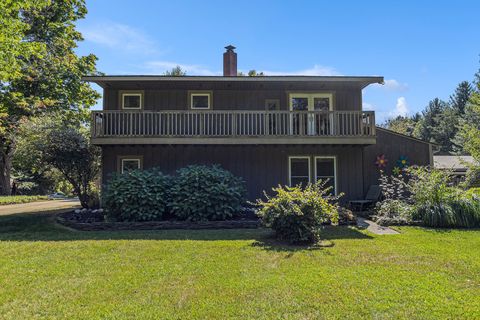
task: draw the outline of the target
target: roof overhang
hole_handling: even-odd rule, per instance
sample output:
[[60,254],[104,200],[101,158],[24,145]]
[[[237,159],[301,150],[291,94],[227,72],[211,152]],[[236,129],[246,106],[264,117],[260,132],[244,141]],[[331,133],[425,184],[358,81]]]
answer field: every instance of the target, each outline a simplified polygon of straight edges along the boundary
[[362,89],[371,84],[384,84],[384,78],[379,76],[257,76],[253,77],[245,76],[228,77],[220,76],[177,76],[145,75],[130,75],[126,76],[120,75],[112,75],[108,76],[90,76],[82,77],[82,80],[96,83],[104,89],[108,84],[126,82],[182,82],[199,81],[222,82],[262,82],[266,83],[273,82],[319,82],[356,83],[360,85]]

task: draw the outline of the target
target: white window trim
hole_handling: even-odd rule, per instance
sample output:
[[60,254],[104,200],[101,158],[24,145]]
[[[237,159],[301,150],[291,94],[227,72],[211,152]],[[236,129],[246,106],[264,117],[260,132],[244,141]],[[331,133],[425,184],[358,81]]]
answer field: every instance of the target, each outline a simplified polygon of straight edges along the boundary
[[141,159],[139,158],[122,158],[121,161],[121,172],[123,175],[124,171],[124,162],[129,161],[136,161],[138,164],[138,169],[141,169]]
[[337,182],[337,157],[335,156],[315,156],[314,159],[314,179],[316,183],[317,181],[317,159],[333,159],[334,161],[334,185],[335,193],[333,194],[337,195],[338,191]]
[[[141,110],[143,106],[143,94],[141,93],[122,93],[121,96],[121,103],[122,109],[129,110]],[[126,96],[138,96],[140,99],[140,103],[138,108],[126,107],[124,105],[124,97]]]
[[292,186],[291,179],[291,160],[294,159],[307,159],[308,161],[308,182],[311,183],[311,157],[309,156],[289,156],[288,159],[288,182],[289,186]]
[[[191,92],[190,95],[190,108],[194,110],[209,110],[212,108],[211,104],[212,94],[209,92]],[[207,96],[208,100],[208,107],[206,108],[202,108],[194,107],[193,100],[194,96]]]

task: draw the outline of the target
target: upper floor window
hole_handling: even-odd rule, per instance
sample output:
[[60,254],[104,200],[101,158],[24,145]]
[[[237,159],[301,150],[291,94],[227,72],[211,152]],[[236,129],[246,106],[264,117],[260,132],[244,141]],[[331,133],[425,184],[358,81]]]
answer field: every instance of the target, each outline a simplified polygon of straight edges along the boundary
[[199,92],[191,92],[189,93],[190,97],[190,105],[191,109],[203,109],[207,110],[212,108],[212,92],[206,91],[201,91]]
[[134,92],[133,91],[131,92],[121,92],[120,96],[121,98],[121,103],[122,109],[130,109],[135,110],[142,109],[143,107],[143,93],[138,91]]

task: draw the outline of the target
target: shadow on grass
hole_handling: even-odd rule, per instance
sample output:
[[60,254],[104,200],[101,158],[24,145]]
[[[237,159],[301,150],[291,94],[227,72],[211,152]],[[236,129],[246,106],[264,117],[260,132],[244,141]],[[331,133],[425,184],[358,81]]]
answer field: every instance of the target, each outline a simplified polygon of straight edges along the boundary
[[335,240],[344,239],[372,239],[372,237],[359,231],[358,229],[346,226],[325,226],[321,233],[321,240],[319,243],[312,245],[293,245],[286,242],[279,241],[275,239],[272,232],[262,239],[254,242],[251,246],[260,247],[266,250],[279,252],[284,251],[291,252],[320,250],[326,248],[335,246]]
[[337,227],[327,226],[322,232],[322,237],[325,241],[319,246],[308,247],[304,246],[293,246],[275,241],[271,230],[262,228],[256,229],[232,229],[200,230],[151,230],[123,231],[80,231],[69,229],[56,223],[54,213],[28,213],[26,214],[16,214],[0,216],[0,241],[71,241],[94,240],[191,240],[210,241],[233,240],[254,240],[254,246],[259,246],[268,250],[283,251],[314,250],[331,245],[333,240],[340,239],[367,239],[371,237],[353,228],[341,226]]

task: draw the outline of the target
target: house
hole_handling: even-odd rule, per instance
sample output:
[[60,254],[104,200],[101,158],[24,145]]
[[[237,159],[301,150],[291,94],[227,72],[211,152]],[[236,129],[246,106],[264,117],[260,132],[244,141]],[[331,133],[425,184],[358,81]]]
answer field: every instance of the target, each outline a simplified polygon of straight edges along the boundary
[[444,155],[434,155],[433,159],[434,161],[434,167],[441,170],[448,170],[452,173],[454,181],[457,184],[465,180],[465,178],[469,165],[475,165],[475,159],[471,156]]
[[173,173],[176,169],[192,164],[218,164],[246,181],[249,199],[253,200],[277,185],[305,183],[327,178],[335,193],[345,192],[344,200],[362,198],[371,184],[378,184],[379,168],[374,164],[379,155],[391,160],[385,169],[391,170],[399,157],[406,157],[411,164],[432,165],[432,148],[428,143],[375,127],[375,111],[362,111],[362,89],[372,84],[382,84],[384,79],[378,76],[237,76],[237,54],[230,45],[223,55],[223,76],[90,76],[83,79],[97,84],[103,88],[103,111],[92,111],[92,143],[102,148],[102,180],[105,184],[112,172],[120,172],[136,168],[160,167],[165,173]]

